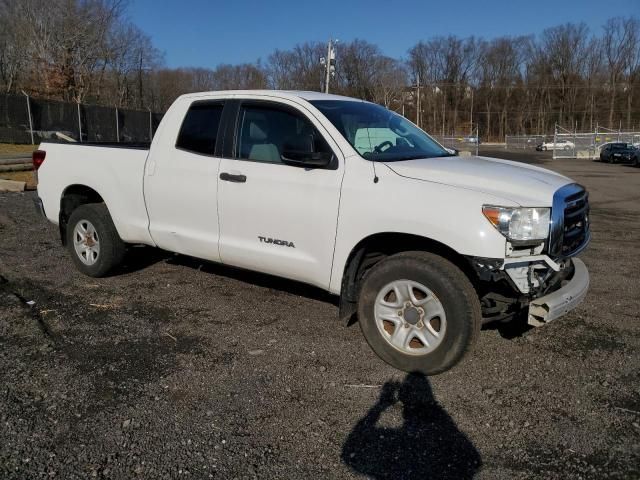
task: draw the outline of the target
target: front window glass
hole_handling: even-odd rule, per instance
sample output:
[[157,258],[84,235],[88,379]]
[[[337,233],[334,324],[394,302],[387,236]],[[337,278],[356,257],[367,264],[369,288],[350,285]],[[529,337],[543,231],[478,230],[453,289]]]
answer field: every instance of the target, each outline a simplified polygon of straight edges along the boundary
[[450,152],[445,149],[423,131],[401,116],[378,105],[364,102],[333,100],[319,100],[310,102],[319,109],[363,158],[375,161],[397,161],[414,159],[453,156]]
[[279,108],[275,106],[261,105],[246,105],[241,108],[237,158],[267,163],[282,163],[282,155],[287,155],[291,153],[301,154],[323,152],[330,152],[329,146],[312,124],[304,117],[288,109]]

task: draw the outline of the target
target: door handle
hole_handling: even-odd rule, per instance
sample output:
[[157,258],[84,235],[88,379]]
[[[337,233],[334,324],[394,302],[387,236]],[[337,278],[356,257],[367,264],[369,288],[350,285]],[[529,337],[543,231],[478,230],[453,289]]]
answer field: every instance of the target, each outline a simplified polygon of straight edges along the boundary
[[245,175],[239,174],[233,174],[225,172],[222,172],[219,176],[220,180],[227,181],[237,183],[245,183],[247,178]]

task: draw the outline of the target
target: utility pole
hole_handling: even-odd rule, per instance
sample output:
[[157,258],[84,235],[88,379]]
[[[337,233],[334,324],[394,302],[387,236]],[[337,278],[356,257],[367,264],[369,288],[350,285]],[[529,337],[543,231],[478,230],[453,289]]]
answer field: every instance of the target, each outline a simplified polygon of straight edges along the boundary
[[31,140],[31,144],[34,145],[33,121],[33,118],[31,112],[29,95],[23,90],[21,90],[21,93],[26,97],[27,109],[29,120],[30,134]]
[[324,92],[329,94],[329,88],[330,78],[335,77],[336,63],[336,53],[335,46],[338,42],[338,40],[329,39],[327,50],[327,56],[320,59],[320,64],[325,67],[325,71]]
[[444,139],[445,133],[445,126],[446,112],[445,97],[444,92],[443,90],[442,99],[443,100],[442,107],[442,136]]
[[470,135],[473,135],[473,113],[474,91],[472,87],[471,90],[471,98],[470,117]]
[[416,104],[416,124],[420,129],[421,127],[421,90],[419,72],[416,76],[416,99],[417,97]]
[[78,101],[77,106],[78,128],[79,132],[79,143],[82,143],[82,134],[83,136],[82,128],[81,115],[80,104]]

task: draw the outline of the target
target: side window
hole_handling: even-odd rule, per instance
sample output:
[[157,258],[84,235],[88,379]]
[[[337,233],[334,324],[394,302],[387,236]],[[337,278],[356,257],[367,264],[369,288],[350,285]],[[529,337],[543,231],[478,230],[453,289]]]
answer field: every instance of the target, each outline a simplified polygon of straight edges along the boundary
[[236,157],[242,159],[271,163],[282,163],[281,156],[289,151],[297,154],[322,152],[331,153],[330,148],[315,127],[304,116],[286,108],[279,108],[275,106],[266,106],[245,105],[240,110],[238,139]]
[[220,122],[223,109],[223,103],[202,102],[194,102],[190,107],[183,121],[175,147],[197,153],[208,155],[214,155]]

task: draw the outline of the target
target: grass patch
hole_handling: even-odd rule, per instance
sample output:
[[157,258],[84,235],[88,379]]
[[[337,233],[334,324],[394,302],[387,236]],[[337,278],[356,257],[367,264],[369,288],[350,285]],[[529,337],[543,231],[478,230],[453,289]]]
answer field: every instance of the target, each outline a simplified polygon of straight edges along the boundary
[[21,154],[28,154],[32,152],[37,149],[37,145],[11,144],[4,143],[0,143],[0,155]]

